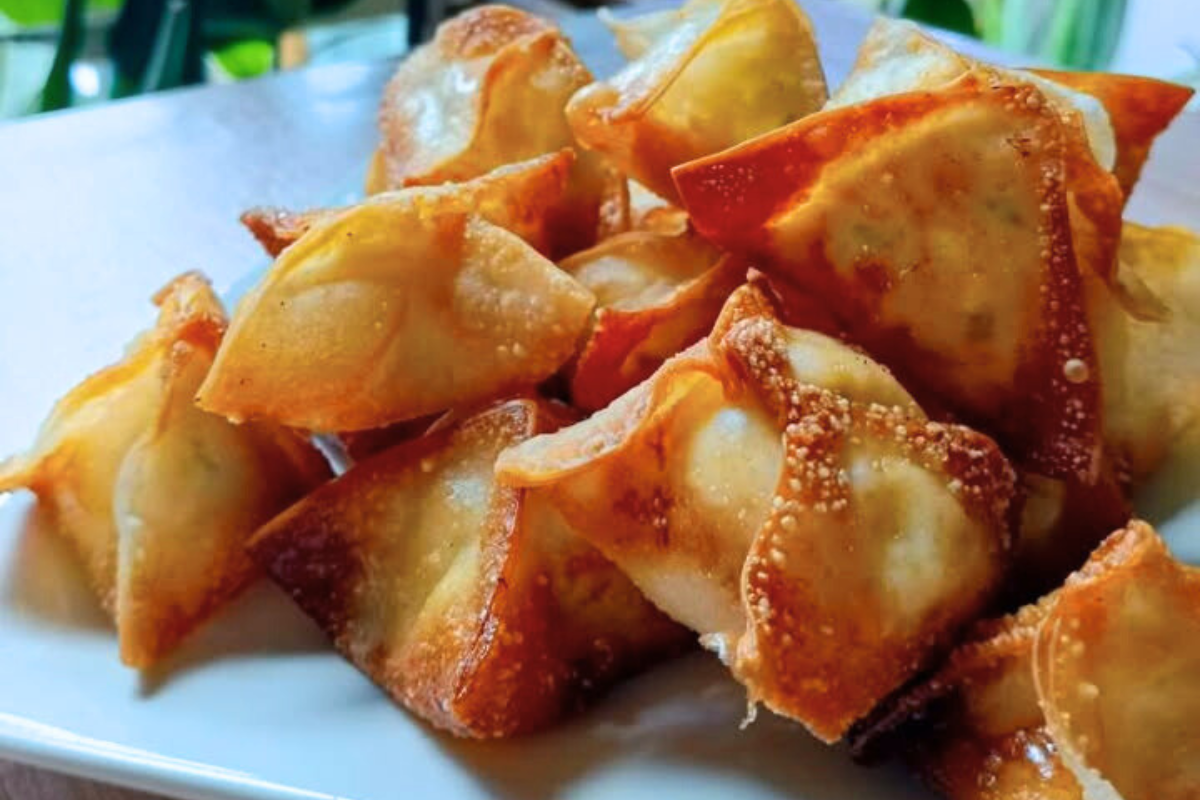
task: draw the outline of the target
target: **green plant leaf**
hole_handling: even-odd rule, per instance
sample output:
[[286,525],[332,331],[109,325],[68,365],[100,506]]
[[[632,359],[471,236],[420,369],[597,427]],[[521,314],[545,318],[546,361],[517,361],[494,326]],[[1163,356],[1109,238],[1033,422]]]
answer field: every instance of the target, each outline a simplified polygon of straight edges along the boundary
[[1118,43],[1126,11],[1127,0],[970,0],[983,39],[990,43],[1060,67],[1076,69],[1105,69],[1109,63]]
[[978,34],[984,41],[995,44],[999,44],[1002,38],[1004,0],[969,0],[970,5]]
[[84,35],[84,0],[66,0],[57,48],[52,65],[41,95],[40,109],[44,111],[55,110],[68,107],[71,103],[72,95],[70,81],[70,69],[82,46]]
[[214,48],[211,54],[222,70],[232,78],[243,79],[257,76],[269,72],[274,66],[275,49],[271,42],[264,39],[252,39],[230,42]]
[[972,36],[978,35],[972,10],[965,0],[907,0],[904,6],[902,15],[907,18],[944,29]]
[[22,26],[31,26],[52,24],[60,22],[63,18],[65,4],[63,0],[0,0],[0,13],[7,17],[15,23]]
[[[22,27],[51,25],[61,23],[66,4],[63,0],[0,0],[0,14]],[[88,11],[111,11],[119,8],[124,0],[88,0],[86,6]]]

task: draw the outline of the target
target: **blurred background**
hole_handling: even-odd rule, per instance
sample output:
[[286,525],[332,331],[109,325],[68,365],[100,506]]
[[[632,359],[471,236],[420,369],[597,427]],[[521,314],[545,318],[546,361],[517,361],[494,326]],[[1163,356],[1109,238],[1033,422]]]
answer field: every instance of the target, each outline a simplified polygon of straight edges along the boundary
[[[368,60],[395,56],[427,37],[438,20],[457,11],[460,0],[111,0],[0,0],[0,121],[197,83],[234,81],[311,64]],[[1200,86],[1200,0],[815,0],[848,3],[873,12],[907,17],[981,40],[1013,52],[1030,61],[1069,68],[1138,73]],[[537,0],[552,4],[563,0]]]

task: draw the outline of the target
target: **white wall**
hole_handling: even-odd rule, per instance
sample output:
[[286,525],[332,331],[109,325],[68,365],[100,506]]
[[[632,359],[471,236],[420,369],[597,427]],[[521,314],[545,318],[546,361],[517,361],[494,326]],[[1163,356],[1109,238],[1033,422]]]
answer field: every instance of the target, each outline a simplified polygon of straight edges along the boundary
[[1194,74],[1200,64],[1200,0],[1129,0],[1121,37],[1110,69],[1114,71],[1141,74],[1170,79],[1190,73]]

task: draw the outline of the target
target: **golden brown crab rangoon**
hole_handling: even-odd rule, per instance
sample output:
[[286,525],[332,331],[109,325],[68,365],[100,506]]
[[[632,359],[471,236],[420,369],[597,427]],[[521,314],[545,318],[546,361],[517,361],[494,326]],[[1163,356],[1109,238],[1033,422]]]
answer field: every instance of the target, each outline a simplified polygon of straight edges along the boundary
[[[614,682],[699,641],[715,652],[757,705],[801,723],[822,740],[877,746],[895,733],[920,773],[954,800],[1200,800],[1200,573],[1175,561],[1149,525],[1131,520],[1131,496],[1165,463],[1200,454],[1200,239],[1184,229],[1139,227],[1121,217],[1154,140],[1189,99],[1191,90],[1147,78],[999,68],[962,55],[907,23],[878,22],[844,84],[829,98],[810,22],[792,0],[691,0],[678,9],[610,23],[628,65],[596,81],[551,23],[505,5],[470,8],[399,65],[384,95],[366,199],[341,208],[247,211],[242,220],[275,261],[228,322],[204,278],[185,274],[159,293],[160,319],[117,364],[88,378],[57,404],[30,453],[0,465],[0,491],[29,487],[82,557],[95,590],[117,623],[122,659],[138,667],[154,664],[262,569],[310,615],[345,657],[414,714],[461,737],[500,737],[544,729]],[[352,466],[334,480],[308,432],[337,434]]]
[[190,272],[174,280],[154,298],[160,310],[157,325],[134,342],[123,360],[90,376],[57,403],[30,452],[0,465],[0,492],[25,486],[35,492],[58,531],[77,549],[103,607],[115,619],[123,662],[146,668],[166,657],[185,637],[245,586],[256,572],[243,547],[256,528],[330,475],[325,461],[303,436],[268,422],[239,426],[195,408],[192,398],[210,366],[226,325],[222,308],[203,277]]
[[492,472],[497,455],[504,449],[574,418],[569,410],[541,400],[516,399],[434,426],[430,431],[361,462],[266,525],[249,545],[253,556],[318,624],[346,657],[412,712],[457,735],[487,738],[541,729],[624,675],[681,650],[689,636],[664,616],[537,491],[498,485]]
[[502,483],[545,491],[564,518],[624,571],[657,606],[701,635],[747,688],[750,700],[801,722],[830,742],[950,643],[958,628],[982,611],[1005,570],[1009,548],[1008,518],[1014,476],[994,442],[968,429],[932,422],[886,369],[834,339],[781,325],[768,295],[749,284],[732,295],[710,336],[670,360],[645,381],[584,422],[519,444],[501,454],[496,467]]
[[670,173],[671,167],[721,150],[819,109],[828,96],[810,21],[798,5],[788,0],[691,0],[679,8],[611,23],[621,50],[632,61],[615,75],[584,87],[572,97],[565,113],[579,143],[610,158],[626,174],[668,201],[678,198]]
[[1094,800],[1192,800],[1200,787],[1200,593],[1200,569],[1179,564],[1149,525],[1135,520],[1106,539],[1086,563],[1058,589],[1007,617],[979,624],[936,673],[901,695],[864,733],[864,739],[891,733],[925,779],[951,800]]
[[266,419],[307,430],[336,432],[372,429],[500,397],[547,379],[574,355],[578,339],[587,327],[595,300],[589,290],[538,252],[521,234],[539,242],[546,210],[541,200],[521,201],[516,194],[544,180],[543,172],[562,176],[560,156],[547,156],[528,164],[509,166],[469,183],[405,189],[380,195],[348,208],[321,213],[293,244],[284,248],[261,282],[241,302],[198,396],[201,407],[235,420]]
[[[381,140],[367,179],[368,194],[413,186],[467,181],[502,166],[577,145],[564,111],[572,95],[593,80],[559,28],[536,16],[504,5],[484,5],[464,12],[440,25],[432,42],[418,48],[402,62],[384,92],[379,115]],[[591,245],[604,232],[621,228],[628,210],[624,178],[595,155],[581,151],[571,170],[565,202],[554,209],[551,246],[557,258]]]

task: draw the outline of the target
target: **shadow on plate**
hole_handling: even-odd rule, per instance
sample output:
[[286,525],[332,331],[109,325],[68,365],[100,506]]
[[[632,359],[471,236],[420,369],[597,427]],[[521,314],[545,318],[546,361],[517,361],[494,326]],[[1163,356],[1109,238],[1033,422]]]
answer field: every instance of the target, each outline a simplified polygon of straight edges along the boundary
[[[40,506],[10,497],[3,502],[7,507],[0,514],[0,526],[14,529],[7,569],[0,585],[0,603],[16,615],[46,626],[102,633],[113,638],[113,658],[117,657],[115,635],[112,623],[92,592],[84,569],[72,547],[55,529],[52,520]],[[140,691],[145,697],[160,691],[171,680],[214,661],[267,654],[296,654],[327,651],[329,645],[314,624],[276,587],[260,579],[184,641],[177,651],[156,667],[141,674]]]
[[15,511],[16,534],[1,597],[8,608],[20,615],[49,625],[83,630],[112,631],[112,624],[89,587],[85,570],[69,544],[57,533],[48,514],[36,504],[31,504],[23,515]]
[[329,651],[330,646],[315,624],[298,609],[284,593],[268,581],[259,579],[183,642],[177,650],[161,663],[141,673],[138,693],[143,697],[151,697],[162,691],[173,681],[220,660],[269,655],[296,655]]
[[589,712],[544,734],[507,741],[472,742],[439,735],[439,745],[470,771],[496,797],[542,800],[564,795],[587,796],[588,778],[604,774],[604,787],[613,788],[625,772],[631,783],[642,780],[638,773],[651,763],[656,777],[666,771],[665,796],[687,795],[690,788],[674,781],[700,782],[714,795],[736,794],[751,785],[779,796],[809,800],[858,800],[879,796],[885,786],[888,800],[929,800],[932,796],[896,764],[867,768],[852,763],[844,747],[828,747],[815,740],[801,727],[761,709],[755,722],[741,729],[746,710],[745,692],[712,656],[698,653],[623,685],[599,701]]

